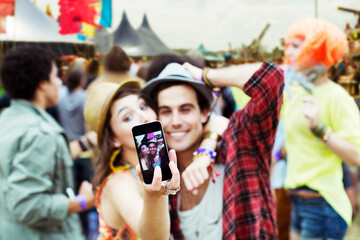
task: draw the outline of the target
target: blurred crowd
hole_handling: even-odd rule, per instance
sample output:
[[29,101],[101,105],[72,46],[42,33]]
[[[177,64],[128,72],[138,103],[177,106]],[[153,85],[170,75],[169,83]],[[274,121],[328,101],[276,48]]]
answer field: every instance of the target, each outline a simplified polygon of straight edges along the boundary
[[[346,57],[346,39],[343,33],[331,23],[316,18],[294,24],[289,30],[284,54],[264,63],[250,59],[240,64],[230,52],[225,53],[223,62],[208,62],[199,51],[190,51],[186,55],[166,54],[146,59],[131,59],[120,46],[113,46],[106,55],[87,59],[80,56],[54,59],[50,52],[34,47],[26,47],[13,50],[3,61],[0,112],[1,135],[0,179],[2,196],[0,202],[2,212],[1,229],[4,234],[0,239],[16,239],[5,234],[29,234],[29,239],[136,239],[141,238],[170,239],[343,239],[351,222],[358,213],[358,175],[360,140],[359,101],[360,63]],[[152,136],[134,143],[131,133],[131,126],[159,119],[163,124],[165,136],[158,137]],[[153,170],[154,179],[151,185],[141,184],[141,170]],[[174,177],[165,183],[161,181],[161,167],[168,164]],[[165,138],[170,150],[170,162],[162,163]],[[73,217],[72,213],[79,214],[79,219]]]

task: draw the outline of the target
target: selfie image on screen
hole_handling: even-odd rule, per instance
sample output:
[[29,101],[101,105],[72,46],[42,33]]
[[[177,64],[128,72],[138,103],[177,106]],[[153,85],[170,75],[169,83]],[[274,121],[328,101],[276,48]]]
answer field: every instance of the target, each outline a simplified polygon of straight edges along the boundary
[[166,148],[164,148],[164,142],[163,137],[160,131],[144,134],[137,136],[135,136],[137,144],[140,161],[143,171],[149,170],[153,170],[156,166],[163,167],[168,165],[168,160],[166,156]]

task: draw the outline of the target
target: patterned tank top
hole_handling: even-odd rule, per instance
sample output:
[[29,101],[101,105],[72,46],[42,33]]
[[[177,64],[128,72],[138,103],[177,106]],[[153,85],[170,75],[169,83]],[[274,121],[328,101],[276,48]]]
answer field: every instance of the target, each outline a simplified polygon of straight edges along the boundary
[[124,228],[118,230],[111,227],[107,224],[103,217],[102,213],[100,209],[100,201],[101,201],[100,197],[103,189],[109,179],[116,173],[112,172],[108,177],[104,179],[99,188],[96,194],[95,205],[99,215],[99,235],[97,239],[98,240],[141,240],[129,226],[125,226]]

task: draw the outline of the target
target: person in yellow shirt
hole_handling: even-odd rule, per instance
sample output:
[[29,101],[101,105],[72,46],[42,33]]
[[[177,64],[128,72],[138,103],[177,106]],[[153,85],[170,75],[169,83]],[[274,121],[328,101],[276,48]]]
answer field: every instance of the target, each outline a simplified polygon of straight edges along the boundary
[[354,101],[342,87],[327,78],[326,73],[328,68],[342,58],[347,46],[346,38],[343,32],[336,26],[326,21],[319,19],[307,19],[293,25],[288,31],[287,42],[285,51],[286,61],[293,71],[301,72],[304,76],[303,80],[297,81],[289,85],[289,91],[284,91],[283,119],[286,133],[287,169],[285,184],[291,199],[292,207],[291,239],[339,239],[343,239],[351,220],[352,211],[350,202],[342,182],[342,160],[349,165],[358,166],[360,162],[359,154],[360,144],[360,120],[359,111]]

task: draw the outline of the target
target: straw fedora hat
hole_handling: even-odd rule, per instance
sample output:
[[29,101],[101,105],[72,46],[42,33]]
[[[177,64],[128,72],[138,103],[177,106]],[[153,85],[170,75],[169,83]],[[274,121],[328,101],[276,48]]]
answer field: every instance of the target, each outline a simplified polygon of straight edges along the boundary
[[84,117],[86,122],[91,131],[96,131],[98,140],[100,142],[106,116],[112,101],[115,96],[121,89],[126,88],[132,88],[141,89],[142,85],[141,81],[133,80],[129,80],[121,83],[106,82],[102,82],[98,84],[96,88],[91,89],[87,94],[84,110]]

